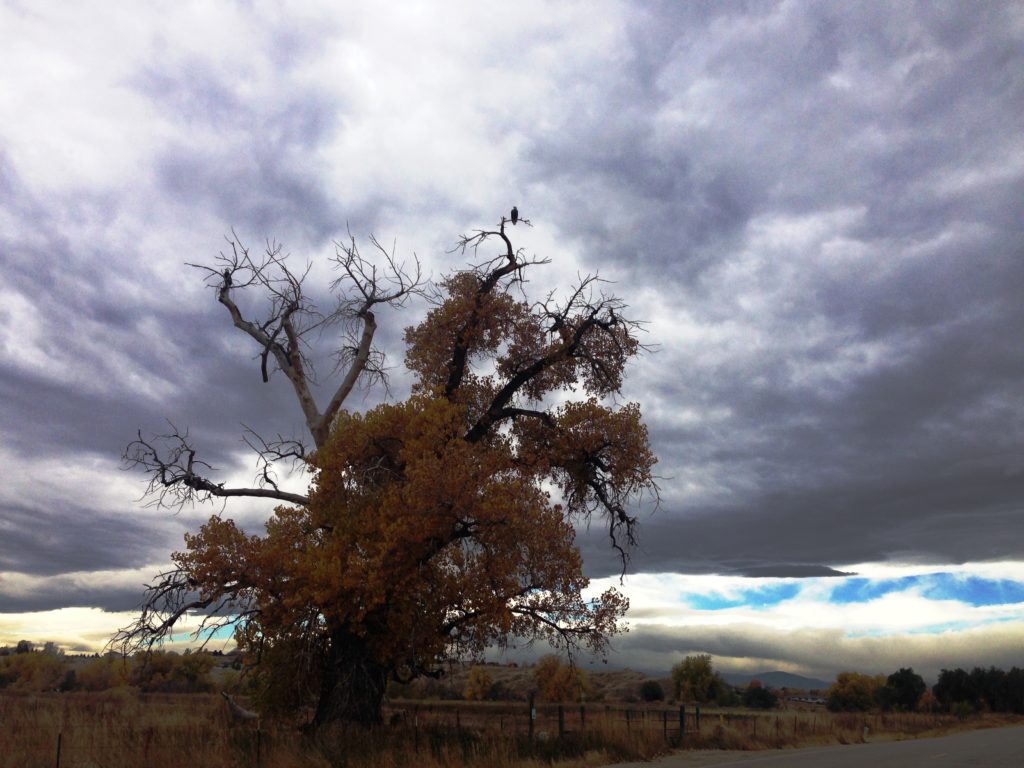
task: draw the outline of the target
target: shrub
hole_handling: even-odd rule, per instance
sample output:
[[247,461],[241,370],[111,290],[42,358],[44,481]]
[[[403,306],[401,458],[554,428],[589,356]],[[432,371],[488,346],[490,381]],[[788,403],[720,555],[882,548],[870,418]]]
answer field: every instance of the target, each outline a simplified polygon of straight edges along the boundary
[[484,666],[475,666],[470,671],[466,685],[463,692],[463,696],[466,700],[477,701],[481,701],[491,697],[492,690],[494,683],[489,673]]
[[130,671],[128,661],[121,656],[109,655],[90,660],[77,671],[76,678],[77,687],[87,691],[103,691],[127,685]]
[[640,696],[642,700],[646,702],[663,701],[665,697],[664,691],[662,685],[656,680],[647,680],[642,683],[640,687]]
[[751,681],[743,693],[742,700],[744,706],[752,708],[760,708],[767,709],[774,708],[778,703],[778,698],[775,693],[768,689],[763,687],[761,683],[756,679]]
[[550,654],[542,657],[536,664],[534,673],[539,699],[543,701],[554,702],[578,701],[584,698],[591,699],[593,691],[589,678],[585,672],[577,667],[564,665],[557,656]]

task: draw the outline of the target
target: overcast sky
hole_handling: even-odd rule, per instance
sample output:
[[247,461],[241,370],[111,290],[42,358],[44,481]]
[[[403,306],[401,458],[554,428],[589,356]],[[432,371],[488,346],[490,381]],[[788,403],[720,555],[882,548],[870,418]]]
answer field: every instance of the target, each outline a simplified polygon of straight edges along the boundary
[[[633,601],[632,632],[617,643],[612,665],[665,670],[684,653],[709,652],[722,669],[889,672],[908,664],[933,676],[941,667],[1024,664],[1024,223],[1024,12],[1020,3],[580,2],[288,3],[168,3],[129,5],[6,0],[0,8],[0,431],[0,642],[55,639],[72,648],[95,648],[130,617],[145,582],[213,508],[168,513],[139,504],[144,478],[120,469],[120,453],[135,434],[185,426],[225,480],[249,481],[255,469],[241,442],[242,422],[270,432],[301,435],[303,421],[283,376],[262,385],[253,350],[187,262],[212,262],[232,228],[254,248],[273,238],[325,280],[334,240],[375,235],[406,258],[415,253],[435,278],[464,264],[450,249],[460,233],[493,225],[515,203],[534,228],[516,230],[516,245],[553,263],[533,279],[539,291],[597,269],[647,325],[648,353],[630,370],[625,395],[641,403],[659,461],[662,508],[643,517],[641,544],[623,588]],[[390,353],[393,398],[408,393],[400,331],[425,311],[415,305],[380,317],[380,339]],[[601,537],[580,532],[589,572],[603,587],[616,568]],[[256,525],[270,505],[231,503],[225,513]],[[376,403],[382,393],[367,392],[356,408]]]

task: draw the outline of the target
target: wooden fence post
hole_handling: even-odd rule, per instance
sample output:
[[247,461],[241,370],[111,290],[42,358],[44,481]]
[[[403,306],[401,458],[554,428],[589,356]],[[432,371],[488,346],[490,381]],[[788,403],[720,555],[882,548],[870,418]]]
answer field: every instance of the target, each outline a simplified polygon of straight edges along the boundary
[[696,717],[695,719],[696,729],[698,733],[700,732],[701,718],[701,714],[700,707],[696,705],[695,711],[696,709]]
[[563,737],[565,733],[565,716],[564,705],[560,704],[558,706],[558,721],[559,737]]
[[56,768],[60,768],[61,757],[62,739],[62,732],[58,732],[57,740],[56,753]]
[[666,742],[668,741],[668,711],[664,709],[662,713],[663,717],[663,735]]
[[528,704],[529,710],[528,714],[529,718],[528,733],[529,740],[532,741],[534,736],[534,722],[536,715],[534,704],[535,702],[535,692],[531,691],[528,695]]
[[580,721],[581,731],[585,729],[586,721],[586,716],[585,705],[581,703],[580,708]]
[[679,709],[679,739],[680,745],[683,743],[685,730],[685,706],[681,705]]

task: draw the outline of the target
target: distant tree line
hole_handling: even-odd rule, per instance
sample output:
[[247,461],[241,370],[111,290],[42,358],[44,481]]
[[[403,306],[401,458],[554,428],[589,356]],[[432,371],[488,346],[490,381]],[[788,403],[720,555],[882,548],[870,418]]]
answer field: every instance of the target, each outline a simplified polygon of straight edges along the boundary
[[[127,687],[146,692],[201,693],[238,684],[229,669],[215,682],[213,671],[227,659],[222,652],[158,651],[127,658],[117,654],[68,657],[52,642],[38,648],[25,639],[12,647],[0,647],[0,689],[23,691],[99,691]],[[979,711],[1024,714],[1024,670],[1015,666],[1008,671],[992,667],[967,670],[959,668],[943,671],[930,691],[923,678],[911,668],[903,668],[887,676],[842,671],[827,692],[827,708],[832,711],[900,711],[951,712],[962,716]],[[731,685],[714,669],[711,655],[687,656],[670,670],[674,701],[768,709],[778,706],[780,694],[753,679],[745,688]],[[532,671],[532,687],[540,702],[590,701],[601,698],[584,669],[566,664],[556,655],[539,658]],[[436,679],[429,686],[389,688],[389,696],[401,698],[462,698],[468,700],[510,700],[524,697],[493,678],[485,666],[472,667],[461,692]],[[660,681],[651,679],[639,684],[639,700],[651,703],[666,700],[666,692]],[[229,666],[239,669],[240,658]]]
[[[889,675],[868,675],[852,671],[840,673],[827,693],[827,708],[832,711],[903,711],[950,712],[962,715],[982,711],[1024,714],[1024,670],[1016,667],[1006,671],[993,667],[985,668],[977,667],[969,672],[962,669],[942,670],[937,683],[930,690],[924,679],[911,668],[902,668]],[[744,689],[731,686],[714,670],[710,654],[686,656],[671,669],[674,698],[681,702],[688,701],[726,706],[742,705],[753,708],[771,708],[777,706],[780,695],[754,679]],[[659,700],[660,684],[649,680],[641,689],[641,698],[646,701]]]
[[942,670],[938,680],[932,691],[937,703],[946,711],[955,711],[958,707],[962,710],[965,706],[977,711],[1003,712],[1024,714],[1024,670],[1014,666],[1008,672],[994,667],[984,668],[976,667],[969,672],[959,668],[952,670]]
[[842,672],[828,692],[828,708],[833,711],[864,711],[877,708],[886,711],[934,711],[953,712],[961,715],[982,711],[1024,714],[1024,671],[1014,666],[1009,672],[993,667],[986,668],[976,667],[969,672],[962,669],[942,670],[937,682],[930,691],[922,677],[909,668],[904,668],[888,676],[871,676],[853,672]]
[[216,689],[211,671],[221,663],[222,654],[186,651],[181,654],[171,651],[155,651],[149,654],[127,658],[117,654],[80,658],[68,657],[51,642],[39,650],[27,641],[20,641],[12,652],[9,648],[0,649],[0,689],[37,692],[46,691],[99,691],[130,687],[145,692],[184,693],[205,693]]

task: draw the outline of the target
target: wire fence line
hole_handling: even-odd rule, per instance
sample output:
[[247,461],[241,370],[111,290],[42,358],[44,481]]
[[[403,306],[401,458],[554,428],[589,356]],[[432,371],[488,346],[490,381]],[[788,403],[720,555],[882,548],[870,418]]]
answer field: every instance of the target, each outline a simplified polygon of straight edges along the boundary
[[[710,733],[727,731],[763,742],[790,743],[842,733],[867,736],[873,731],[919,731],[942,726],[950,717],[909,714],[837,714],[815,711],[734,712],[718,710],[702,712],[700,707],[617,706],[596,704],[538,704],[532,701],[492,703],[391,701],[385,708],[385,724],[377,731],[415,756],[436,746],[438,738],[465,735],[492,740],[546,742],[596,733],[633,742],[659,740],[674,748],[704,745]],[[255,722],[229,727],[215,726],[200,732],[194,724],[153,723],[137,727],[130,723],[75,724],[65,721],[40,733],[0,733],[0,768],[93,768],[123,765],[179,765],[200,753],[218,756],[217,766],[252,766],[266,768],[277,764],[275,756],[301,754],[310,744],[298,729]],[[202,757],[193,764],[207,766]]]
[[[498,707],[409,703],[386,706],[384,731],[408,741],[415,753],[428,747],[431,739],[440,732],[467,732],[499,738],[527,738],[541,741],[592,731],[616,730],[639,737],[658,731],[668,743],[680,744],[680,734],[699,731],[700,714],[698,709],[635,709],[588,705],[535,705],[530,702]],[[63,724],[44,733],[0,738],[0,768],[77,768],[116,765],[117,759],[129,755],[149,766],[160,756],[194,754],[198,735],[194,725],[154,724],[136,727],[129,721],[112,730],[110,724]],[[238,756],[238,764],[262,768],[279,750],[300,751],[304,737],[298,729],[253,723],[202,735],[204,749]],[[8,763],[8,756],[18,761]]]

